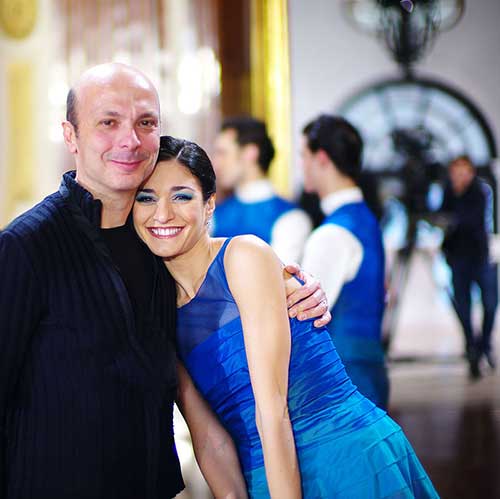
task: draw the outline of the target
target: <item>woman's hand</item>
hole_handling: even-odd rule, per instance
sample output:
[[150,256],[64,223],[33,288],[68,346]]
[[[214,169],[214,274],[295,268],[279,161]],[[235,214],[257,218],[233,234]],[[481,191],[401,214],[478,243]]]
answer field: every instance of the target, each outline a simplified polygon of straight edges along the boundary
[[299,278],[304,284],[298,288],[294,283],[289,280],[285,280],[285,285],[287,296],[288,313],[291,318],[297,317],[300,321],[315,318],[317,318],[314,323],[317,328],[328,324],[331,320],[331,316],[325,292],[323,290],[319,281],[309,274],[305,272],[296,264],[290,264],[285,266],[285,270],[289,273]]

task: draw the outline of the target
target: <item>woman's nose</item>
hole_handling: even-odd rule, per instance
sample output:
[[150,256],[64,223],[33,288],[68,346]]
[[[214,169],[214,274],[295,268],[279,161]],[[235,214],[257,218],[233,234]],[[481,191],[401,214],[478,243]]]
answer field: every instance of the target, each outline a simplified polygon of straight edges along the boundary
[[164,224],[173,218],[174,215],[170,203],[164,201],[160,201],[157,205],[156,212],[155,210],[154,220],[160,223]]

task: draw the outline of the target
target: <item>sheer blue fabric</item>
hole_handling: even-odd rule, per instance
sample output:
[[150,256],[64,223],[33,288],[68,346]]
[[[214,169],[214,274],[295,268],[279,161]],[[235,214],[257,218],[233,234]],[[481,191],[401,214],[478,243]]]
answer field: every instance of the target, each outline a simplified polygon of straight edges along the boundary
[[[346,374],[326,328],[316,329],[311,321],[301,322],[294,319],[290,321],[292,336],[292,348],[290,364],[288,402],[301,474],[304,498],[433,498],[438,496],[402,431],[384,412],[359,393]],[[229,239],[224,244],[209,268],[206,278],[196,296],[187,304],[178,310],[177,338],[180,356],[196,385],[232,436],[236,444],[250,497],[261,498],[269,497],[261,445],[255,422],[255,406],[245,352],[242,328],[236,304],[230,292],[224,270],[224,255]]]

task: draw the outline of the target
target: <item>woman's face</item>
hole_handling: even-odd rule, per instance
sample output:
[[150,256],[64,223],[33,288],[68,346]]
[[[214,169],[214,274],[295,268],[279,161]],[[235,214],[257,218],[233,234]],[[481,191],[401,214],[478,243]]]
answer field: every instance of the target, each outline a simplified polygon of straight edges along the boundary
[[158,163],[152,175],[137,193],[133,211],[134,225],[137,232],[153,253],[165,258],[171,258],[185,253],[191,249],[203,236],[207,235],[207,222],[212,216],[215,204],[215,195],[204,203],[202,190],[197,178],[191,174],[189,170],[175,160],[171,160]]

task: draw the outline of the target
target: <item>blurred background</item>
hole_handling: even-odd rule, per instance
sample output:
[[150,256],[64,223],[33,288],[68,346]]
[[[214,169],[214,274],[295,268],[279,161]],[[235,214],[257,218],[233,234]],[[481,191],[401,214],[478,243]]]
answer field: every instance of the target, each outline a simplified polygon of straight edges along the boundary
[[[101,62],[120,61],[141,68],[157,86],[162,104],[162,132],[197,141],[210,152],[223,117],[250,113],[266,122],[277,151],[270,175],[277,190],[286,197],[300,199],[302,194],[299,150],[302,126],[323,111],[342,114],[359,128],[365,142],[363,183],[367,199],[380,220],[386,245],[389,298],[384,327],[392,386],[390,414],[403,426],[443,498],[500,498],[500,484],[497,468],[500,458],[500,384],[497,372],[485,370],[486,375],[472,383],[467,375],[461,330],[449,300],[450,274],[440,250],[443,233],[433,214],[440,206],[448,161],[461,153],[470,155],[488,191],[487,221],[495,257],[498,212],[497,195],[499,172],[497,145],[500,129],[500,0],[417,0],[412,14],[403,10],[399,1],[359,0],[0,0],[0,228],[58,187],[61,174],[72,167],[71,157],[65,151],[61,128],[68,89],[84,70]],[[179,450],[188,486],[182,497],[209,497],[191,456],[187,431],[178,420]],[[318,213],[315,199],[302,196],[302,203],[314,217]],[[480,307],[474,308],[474,321],[480,321]],[[498,352],[499,336],[495,326],[494,339]]]

